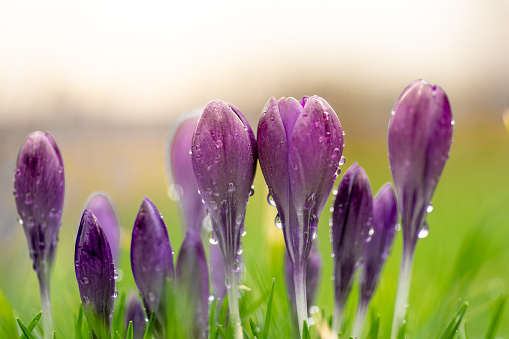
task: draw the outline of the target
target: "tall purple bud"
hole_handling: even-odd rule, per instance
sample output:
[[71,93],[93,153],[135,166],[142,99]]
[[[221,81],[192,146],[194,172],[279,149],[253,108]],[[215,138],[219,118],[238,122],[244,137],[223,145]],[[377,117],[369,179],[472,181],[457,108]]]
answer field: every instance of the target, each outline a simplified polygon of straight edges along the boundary
[[50,291],[50,277],[55,256],[64,198],[65,182],[62,157],[56,144],[50,133],[34,132],[27,137],[19,152],[16,164],[14,179],[14,195],[20,223],[23,227],[34,269],[38,276],[43,314],[43,323],[45,338],[53,338],[53,329],[51,312]]
[[147,316],[150,317],[153,311],[155,315],[155,335],[159,338],[166,338],[166,333],[165,326],[169,304],[169,292],[167,289],[169,286],[169,282],[174,276],[173,253],[168,236],[166,226],[161,216],[156,207],[148,198],[144,198],[134,224],[131,246],[131,265],[135,282],[141,295]]
[[303,322],[307,317],[306,290],[306,264],[311,248],[312,239],[317,235],[318,219],[329,196],[338,173],[340,162],[342,165],[343,138],[341,125],[335,112],[325,100],[317,96],[306,97],[300,102],[293,98],[270,99],[264,107],[258,126],[258,144],[260,165],[269,189],[268,200],[276,206],[278,213],[276,217],[276,226],[282,227],[288,254],[293,266],[297,314],[301,336]]
[[179,254],[176,267],[176,282],[177,294],[180,300],[180,311],[182,315],[183,326],[190,337],[198,339],[208,337],[208,316],[209,306],[208,302],[209,292],[209,278],[207,261],[203,245],[200,237],[194,230],[189,229],[182,244]]
[[228,293],[230,317],[231,323],[235,329],[235,338],[243,337],[238,307],[237,286],[236,275],[240,265],[238,257],[241,252],[241,237],[243,232],[246,208],[249,196],[253,193],[251,187],[254,178],[257,156],[256,141],[252,130],[244,116],[236,107],[219,100],[214,100],[207,104],[198,123],[192,143],[192,163],[197,182],[204,202],[210,214],[213,232],[213,237],[219,245],[225,264],[225,283]]
[[393,321],[392,338],[395,338],[404,322],[408,297],[414,250],[418,238],[424,238],[428,233],[428,227],[425,220],[427,212],[431,210],[430,201],[447,159],[452,142],[454,120],[448,98],[444,91],[438,86],[429,84],[422,80],[417,80],[407,87],[396,102],[391,113],[388,131],[388,142],[389,160],[398,199],[399,210],[402,216],[403,244],[403,257]]
[[146,327],[145,317],[146,319],[145,311],[141,302],[139,298],[133,293],[130,298],[126,313],[126,329],[131,321],[132,322],[133,330],[133,339],[143,339]]
[[360,299],[357,308],[357,312],[354,330],[352,335],[361,337],[366,311],[379,280],[380,274],[384,264],[391,250],[398,220],[398,213],[396,197],[393,189],[390,183],[386,183],[379,191],[375,197],[373,203],[373,232],[365,248],[363,258],[362,271],[360,277]]
[[108,240],[114,262],[115,261],[118,265],[120,242],[120,230],[119,223],[116,211],[110,198],[106,193],[95,193],[90,196],[86,205],[86,209],[94,213],[95,216],[98,220]]
[[93,336],[97,338],[107,338],[110,334],[110,329],[113,312],[114,299],[116,296],[113,259],[108,241],[104,232],[97,219],[91,211],[85,210],[82,216],[77,236],[75,248],[75,271],[82,302],[89,324],[91,324]]
[[195,230],[199,234],[201,234],[203,220],[206,216],[207,210],[198,191],[198,187],[194,173],[191,158],[191,147],[194,134],[200,116],[196,114],[191,114],[183,117],[176,125],[171,133],[168,151],[168,170],[170,177],[171,184],[170,189],[171,197],[180,201],[186,228]]
[[339,333],[342,325],[342,319],[347,299],[352,287],[356,271],[361,266],[364,250],[373,231],[372,225],[373,203],[372,192],[369,180],[365,172],[361,167],[354,163],[344,174],[338,186],[338,191],[334,203],[332,217],[332,248],[334,255],[334,286],[335,298],[333,328],[335,333]]

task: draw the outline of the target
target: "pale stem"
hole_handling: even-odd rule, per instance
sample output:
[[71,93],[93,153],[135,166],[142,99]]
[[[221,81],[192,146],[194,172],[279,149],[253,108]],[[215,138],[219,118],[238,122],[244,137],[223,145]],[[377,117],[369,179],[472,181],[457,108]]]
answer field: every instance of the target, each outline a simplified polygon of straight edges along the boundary
[[297,317],[298,321],[300,337],[302,338],[304,321],[308,320],[307,302],[306,289],[306,267],[297,267],[294,265],[293,273],[295,293]]
[[340,335],[341,333],[341,329],[343,318],[343,314],[346,304],[346,298],[340,297],[338,301],[335,302],[333,314],[332,331],[333,331],[334,337],[337,337],[339,333]]
[[362,334],[365,321],[365,319],[367,308],[367,303],[366,303],[361,300],[359,300],[355,317],[354,325],[352,335],[354,338],[356,337],[360,338]]
[[232,266],[228,265],[226,268],[226,284],[228,297],[229,311],[229,320],[234,330],[234,339],[243,339],[243,334],[240,317],[238,299],[237,292],[237,276],[234,271]]
[[43,268],[37,274],[38,276],[42,309],[43,328],[44,334],[44,339],[52,339],[54,330],[53,328],[52,315],[51,303],[50,294],[50,286],[49,277],[50,273]]
[[405,323],[406,313],[408,305],[408,300],[412,269],[413,261],[413,251],[403,251],[402,262],[397,291],[395,303],[392,327],[391,332],[391,339],[396,339],[401,328]]

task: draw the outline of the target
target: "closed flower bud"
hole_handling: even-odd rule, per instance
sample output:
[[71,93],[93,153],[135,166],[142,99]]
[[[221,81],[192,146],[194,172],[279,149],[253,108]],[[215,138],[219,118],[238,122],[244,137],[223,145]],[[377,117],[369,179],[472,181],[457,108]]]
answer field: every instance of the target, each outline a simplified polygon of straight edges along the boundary
[[133,293],[130,298],[126,313],[126,329],[131,321],[132,322],[133,330],[133,339],[143,339],[146,327],[146,323],[145,319],[146,319],[145,311],[143,307],[142,303],[138,297]]

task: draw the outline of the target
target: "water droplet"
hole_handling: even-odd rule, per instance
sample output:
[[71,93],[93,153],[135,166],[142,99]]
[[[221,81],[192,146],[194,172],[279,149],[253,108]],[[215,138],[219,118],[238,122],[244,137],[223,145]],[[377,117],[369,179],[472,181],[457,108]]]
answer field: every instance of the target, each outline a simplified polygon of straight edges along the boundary
[[170,199],[175,201],[179,201],[183,195],[183,189],[180,185],[172,184],[168,189],[167,193]]
[[392,117],[393,116],[395,115],[395,111],[393,109],[391,112]]
[[334,212],[334,207],[332,206],[331,205],[330,209],[329,209],[331,213]]
[[339,148],[335,148],[332,153],[331,156],[333,158],[334,158],[338,157],[340,153],[340,149]]
[[241,255],[243,252],[243,248],[242,243],[241,243],[237,251],[237,255]]
[[312,238],[313,240],[317,238],[318,234],[318,227],[314,227],[313,229],[312,227]]
[[339,165],[344,165],[346,161],[346,158],[343,156],[342,155],[339,161]]
[[189,154],[192,155],[192,150],[191,151],[190,149]]
[[150,302],[154,302],[156,298],[154,293],[153,292],[149,292],[148,295],[149,300]]
[[246,230],[243,230],[241,237],[242,236],[243,237],[247,234]]
[[451,125],[454,126],[455,124],[455,120],[451,120]]
[[334,258],[335,257],[335,253],[333,252],[330,254],[331,258]]
[[213,200],[212,199],[209,203],[210,208],[213,210],[217,210],[218,207],[216,202]]
[[276,206],[276,204],[273,198],[272,194],[269,193],[267,196],[267,201],[270,206]]
[[19,217],[18,216],[17,220],[20,225],[23,225],[23,220]]
[[433,206],[432,204],[429,204],[426,209],[427,214],[428,213],[431,213],[432,212],[434,207]]
[[255,191],[253,187],[251,187],[249,194],[249,196],[253,196],[255,193]]
[[293,168],[296,172],[299,168],[299,167],[296,163],[293,167]]
[[278,229],[282,229],[282,224],[279,213],[278,213],[275,218],[275,222],[274,220],[275,225]]
[[228,186],[228,192],[231,193],[235,191],[236,189],[233,183],[229,183]]
[[215,144],[216,144],[216,148],[221,148],[223,144],[222,140],[218,139]]
[[84,296],[83,295],[82,300],[84,304],[88,304],[90,301],[89,297],[88,296]]
[[401,229],[401,223],[400,225],[399,223],[395,225],[395,229],[396,231],[400,231]]
[[235,221],[237,225],[241,225],[243,220],[243,216],[244,215],[241,214],[237,215],[237,216]]
[[418,234],[418,238],[422,239],[427,237],[429,233],[429,227],[427,223],[425,221],[421,228]]
[[113,294],[113,298],[117,298],[118,296],[118,292],[116,289]]
[[220,157],[218,156],[217,155],[214,159],[214,163],[216,163],[216,164],[220,162]]
[[25,204],[29,205],[32,204],[33,200],[32,199],[31,193],[29,191],[27,194],[26,192],[25,199]]
[[218,243],[217,239],[215,237],[214,231],[211,231],[209,234],[209,243],[213,245],[217,245]]
[[336,189],[335,188],[332,192],[333,196],[336,196],[338,194],[338,190]]
[[369,230],[368,235],[371,236],[374,234],[374,229],[372,226]]
[[84,285],[88,285],[90,281],[89,281],[88,277],[83,277],[82,280],[81,280]]

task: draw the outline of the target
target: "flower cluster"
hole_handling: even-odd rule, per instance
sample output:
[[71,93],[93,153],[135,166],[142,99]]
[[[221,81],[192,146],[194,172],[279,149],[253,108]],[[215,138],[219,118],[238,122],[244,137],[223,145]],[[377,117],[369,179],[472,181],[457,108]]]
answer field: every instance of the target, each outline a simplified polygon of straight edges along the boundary
[[[269,99],[260,116],[256,136],[244,115],[234,105],[218,100],[210,101],[199,115],[186,115],[173,130],[168,149],[170,196],[180,202],[186,233],[175,263],[166,225],[154,203],[147,198],[143,199],[132,229],[130,254],[132,273],[141,298],[131,295],[125,319],[130,338],[142,338],[146,330],[158,338],[180,336],[208,338],[210,289],[217,299],[228,295],[230,334],[237,339],[244,336],[237,289],[242,281],[242,238],[245,234],[247,203],[254,190],[252,186],[258,159],[268,188],[268,202],[277,209],[276,224],[282,231],[286,245],[285,270],[288,293],[300,337],[307,331],[308,307],[313,301],[322,265],[317,239],[319,220],[343,164],[343,130],[338,117],[330,105],[321,97],[311,96],[299,101],[293,98]],[[447,97],[441,88],[417,80],[405,89],[396,103],[390,117],[388,135],[389,158],[395,189],[388,182],[374,196],[365,170],[355,163],[344,173],[335,191],[330,220],[333,263],[334,310],[332,332],[344,333],[343,320],[346,303],[359,270],[359,298],[353,336],[362,336],[364,318],[395,237],[400,211],[403,234],[403,261],[394,314],[393,336],[397,336],[404,321],[413,257],[417,241],[427,230],[425,219],[430,201],[448,156],[454,123]],[[44,336],[51,339],[53,332],[49,299],[49,278],[54,260],[64,192],[63,164],[59,149],[49,133],[35,132],[28,137],[20,150],[15,171],[14,196],[36,272],[39,278],[44,314]],[[111,338],[118,262],[120,257],[121,229],[113,202],[105,193],[95,193],[88,199],[78,228],[75,249],[75,272],[81,299],[92,337]],[[211,247],[203,245],[202,236],[208,234]]]

